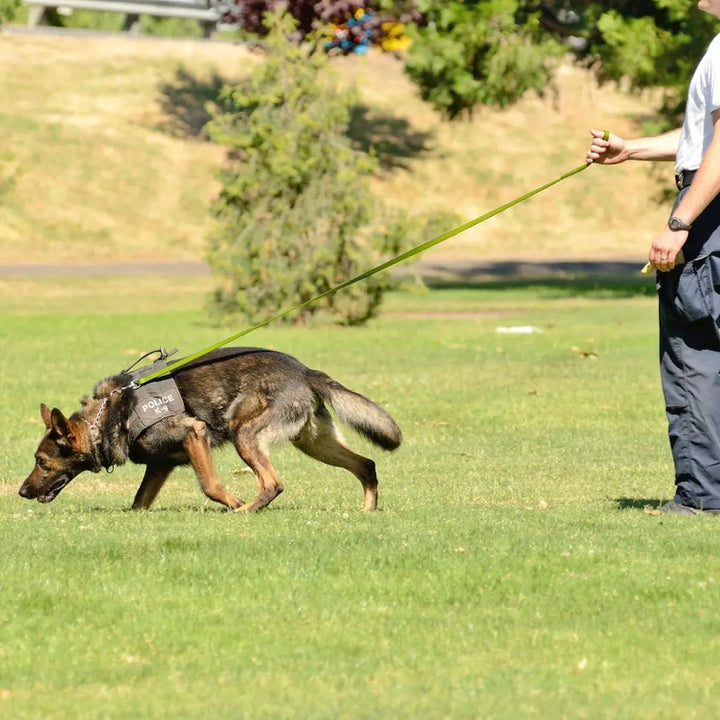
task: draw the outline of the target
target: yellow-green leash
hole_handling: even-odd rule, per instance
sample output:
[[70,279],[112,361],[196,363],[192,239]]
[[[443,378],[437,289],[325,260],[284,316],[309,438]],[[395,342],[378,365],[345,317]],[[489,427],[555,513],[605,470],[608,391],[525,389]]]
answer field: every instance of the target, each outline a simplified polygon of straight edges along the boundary
[[[585,170],[589,165],[585,163],[545,184],[523,195],[484,214],[411,249],[369,270],[284,311],[278,313],[217,343],[175,362],[136,381],[139,386],[160,377],[170,374],[183,366],[260,328],[301,309],[319,300],[417,255],[471,228],[491,218],[564,180]],[[605,130],[603,140],[608,140],[610,132]]]

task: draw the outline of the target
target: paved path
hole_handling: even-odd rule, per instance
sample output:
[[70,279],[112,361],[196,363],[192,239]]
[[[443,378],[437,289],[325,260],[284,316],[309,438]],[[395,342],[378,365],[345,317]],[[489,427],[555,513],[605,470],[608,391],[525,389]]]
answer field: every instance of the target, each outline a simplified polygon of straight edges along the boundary
[[[604,275],[638,277],[642,261],[609,261],[605,260],[551,261],[496,260],[492,261],[481,261],[475,258],[470,260],[421,260],[416,264],[397,267],[395,271],[404,274],[417,274],[427,279],[431,279],[475,282],[492,279],[510,279],[557,278],[594,275],[600,276]],[[144,276],[152,275],[167,276],[210,276],[210,267],[202,262],[139,262],[132,263],[48,264],[34,264],[0,265],[0,277],[83,277]]]
[[198,276],[210,274],[209,266],[201,262],[140,262],[136,263],[101,263],[79,264],[32,264],[0,265],[0,277],[79,277],[144,276],[151,275],[174,276]]
[[125,38],[140,41],[157,41],[170,43],[174,42],[183,43],[191,42],[206,43],[210,42],[240,45],[252,45],[258,43],[248,43],[237,38],[225,39],[183,36],[168,36],[152,35],[122,31],[110,31],[86,28],[63,27],[44,25],[31,26],[13,24],[1,26],[0,33],[19,35],[40,35],[62,37],[116,38]]

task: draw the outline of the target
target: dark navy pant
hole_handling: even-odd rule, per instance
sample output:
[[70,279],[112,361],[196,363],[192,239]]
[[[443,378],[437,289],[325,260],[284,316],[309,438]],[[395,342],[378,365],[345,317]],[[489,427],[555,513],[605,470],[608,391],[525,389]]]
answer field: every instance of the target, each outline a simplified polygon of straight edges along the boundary
[[720,198],[716,198],[694,223],[683,251],[687,262],[667,273],[657,273],[660,335],[660,368],[668,422],[669,437],[675,469],[676,501],[693,507],[720,509]]

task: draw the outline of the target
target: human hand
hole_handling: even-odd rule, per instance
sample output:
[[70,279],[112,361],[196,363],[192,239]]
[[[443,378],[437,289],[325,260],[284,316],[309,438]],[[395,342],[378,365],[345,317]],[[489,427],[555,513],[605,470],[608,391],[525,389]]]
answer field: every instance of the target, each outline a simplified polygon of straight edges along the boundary
[[664,272],[670,271],[679,263],[683,262],[682,249],[688,235],[688,231],[673,231],[666,227],[655,238],[651,246],[649,254],[649,265],[659,271]]
[[[592,140],[591,145],[587,152],[585,160],[589,164],[594,162],[606,165],[617,164],[622,162],[628,158],[625,152],[625,140],[617,135],[600,130],[591,129]],[[605,139],[606,133],[608,137]]]

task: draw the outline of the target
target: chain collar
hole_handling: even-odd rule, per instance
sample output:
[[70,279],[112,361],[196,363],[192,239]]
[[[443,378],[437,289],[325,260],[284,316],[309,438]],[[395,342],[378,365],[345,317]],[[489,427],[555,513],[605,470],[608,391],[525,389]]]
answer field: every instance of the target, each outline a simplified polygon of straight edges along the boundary
[[114,395],[119,394],[126,390],[137,388],[137,384],[133,381],[128,385],[114,390],[106,397],[102,398],[100,407],[92,423],[83,418],[89,429],[91,442],[96,453],[100,467],[105,467],[108,473],[114,471],[114,464],[104,465],[102,461],[102,437],[99,428],[101,417],[110,399]]
[[[91,424],[87,419],[83,418],[84,422],[88,425],[90,432],[90,437],[94,444],[98,444],[100,439],[100,434],[98,429],[98,425],[101,416],[109,400],[110,396],[109,396],[102,399],[101,405],[97,414],[93,422]],[[113,391],[113,394],[119,391]]]

